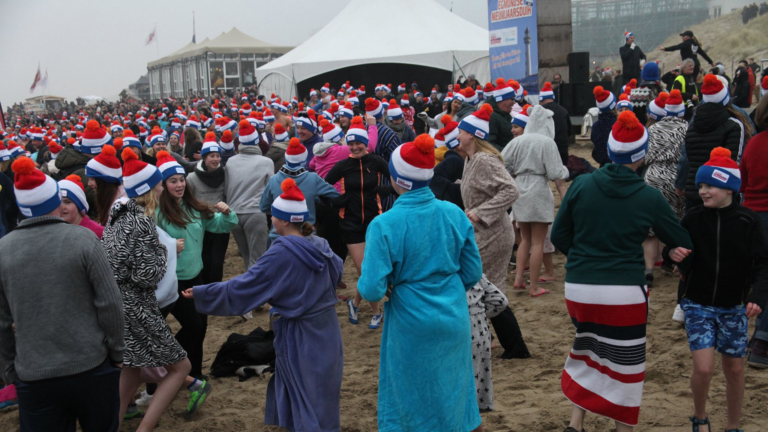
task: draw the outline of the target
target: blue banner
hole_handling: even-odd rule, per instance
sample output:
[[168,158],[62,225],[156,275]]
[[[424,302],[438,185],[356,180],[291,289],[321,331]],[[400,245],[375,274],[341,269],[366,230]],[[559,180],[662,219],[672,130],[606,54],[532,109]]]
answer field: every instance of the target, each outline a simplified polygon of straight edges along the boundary
[[538,61],[537,0],[488,0],[489,24],[489,49],[491,78],[494,85],[497,78],[513,79],[519,82],[529,94],[538,94]]

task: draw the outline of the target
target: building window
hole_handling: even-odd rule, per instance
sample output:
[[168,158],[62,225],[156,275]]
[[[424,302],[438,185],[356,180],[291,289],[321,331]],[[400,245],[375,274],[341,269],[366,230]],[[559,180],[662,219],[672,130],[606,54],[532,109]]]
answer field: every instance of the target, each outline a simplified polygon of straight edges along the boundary
[[242,82],[244,87],[252,85],[255,83],[255,64],[253,60],[250,60],[241,62]]
[[239,64],[237,61],[229,61],[225,63],[225,86],[228,90],[240,87]]
[[200,61],[199,64],[199,69],[200,89],[203,91],[204,95],[207,91],[208,87],[208,82],[206,72],[207,71],[206,66],[206,62],[204,61]]
[[210,87],[212,90],[216,89],[220,87],[224,87],[224,69],[223,62],[219,61],[210,61],[209,64]]

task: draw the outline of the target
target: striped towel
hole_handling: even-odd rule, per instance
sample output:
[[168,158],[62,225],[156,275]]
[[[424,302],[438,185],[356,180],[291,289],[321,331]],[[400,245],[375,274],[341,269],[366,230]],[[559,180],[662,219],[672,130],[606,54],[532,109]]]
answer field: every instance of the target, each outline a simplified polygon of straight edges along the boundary
[[594,285],[565,283],[565,293],[567,308],[576,328],[575,341],[565,365],[561,381],[562,390],[570,401],[583,409],[631,426],[637,425],[642,397],[645,370],[647,307],[646,288],[641,286],[611,285]]

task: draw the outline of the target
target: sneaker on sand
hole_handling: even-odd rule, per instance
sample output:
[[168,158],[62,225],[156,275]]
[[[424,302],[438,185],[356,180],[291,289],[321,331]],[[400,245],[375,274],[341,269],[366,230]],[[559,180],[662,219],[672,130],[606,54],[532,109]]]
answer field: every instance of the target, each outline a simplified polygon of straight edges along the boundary
[[378,329],[383,319],[383,315],[384,314],[380,313],[377,315],[373,315],[369,325],[369,329]]
[[203,381],[202,385],[199,389],[194,391],[190,391],[190,397],[189,402],[185,416],[187,419],[191,417],[204,402],[210,393],[212,389],[212,385],[207,381]]
[[358,308],[354,306],[353,301],[353,299],[349,299],[347,302],[348,309],[349,313],[349,319],[350,323],[354,324],[358,324]]
[[747,360],[748,365],[752,367],[760,369],[764,369],[768,368],[768,342],[756,339],[755,338],[754,343]]
[[154,395],[149,395],[146,390],[145,390],[140,393],[140,398],[135,401],[135,404],[139,406],[149,406],[152,400],[153,396]]
[[653,273],[647,273],[645,274],[646,284],[648,289],[653,288],[654,277]]
[[683,323],[685,322],[685,317],[684,313],[679,304],[678,304],[675,309],[673,314],[672,319],[674,322]]
[[135,404],[130,404],[127,409],[123,419],[124,422],[127,421],[137,418],[143,417],[144,414],[143,411],[139,410],[137,405]]

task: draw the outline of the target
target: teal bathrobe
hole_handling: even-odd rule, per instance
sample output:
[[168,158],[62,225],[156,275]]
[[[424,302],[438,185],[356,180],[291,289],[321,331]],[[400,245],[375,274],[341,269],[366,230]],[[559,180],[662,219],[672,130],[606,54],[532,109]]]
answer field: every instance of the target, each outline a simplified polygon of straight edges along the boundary
[[466,292],[478,282],[482,275],[482,266],[471,223],[462,210],[454,204],[437,200],[429,188],[425,187],[402,194],[391,209],[373,220],[367,230],[365,254],[357,289],[366,301],[379,301],[385,296],[388,286],[392,286],[388,301],[385,305],[380,360],[378,405],[378,427],[381,432],[433,431],[450,432],[469,432],[481,424],[475,389],[471,344],[471,326],[467,307]]

